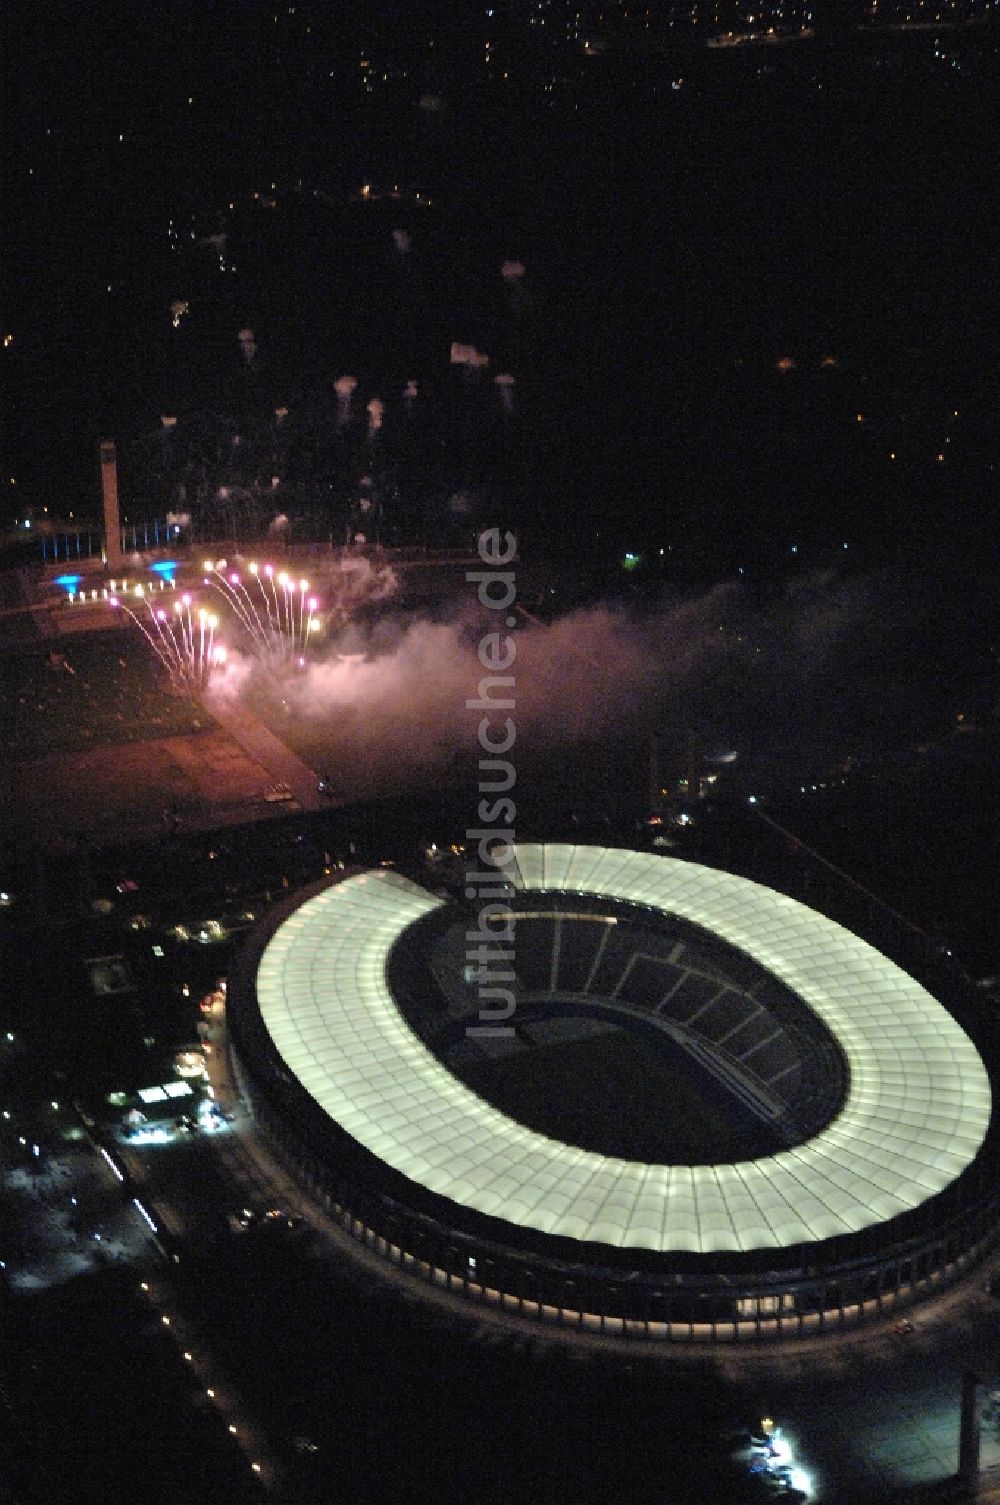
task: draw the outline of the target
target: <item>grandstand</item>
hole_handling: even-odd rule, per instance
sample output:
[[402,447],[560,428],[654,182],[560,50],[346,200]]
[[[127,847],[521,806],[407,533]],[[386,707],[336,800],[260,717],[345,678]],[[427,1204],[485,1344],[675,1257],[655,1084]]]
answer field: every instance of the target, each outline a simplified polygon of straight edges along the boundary
[[288,899],[247,942],[229,982],[229,1025],[234,1067],[249,1108],[291,1170],[367,1246],[403,1268],[472,1300],[574,1327],[691,1342],[801,1335],[879,1317],[937,1291],[980,1257],[995,1234],[1000,1210],[1000,1132],[991,1108],[996,1044],[973,999],[941,1002],[861,938],[787,896],[721,870],[650,854],[592,847],[522,845],[513,876],[513,1010],[503,1034],[479,1032],[481,963],[466,950],[476,911],[385,869],[352,873]]
[[[833,1037],[787,988],[721,941],[647,907],[516,888],[509,901],[514,919],[512,990],[517,1001],[511,1031],[507,1037],[476,1036],[481,968],[466,964],[466,932],[475,926],[475,912],[462,906],[434,912],[403,934],[388,961],[390,986],[412,1028],[454,1074],[496,1105],[510,1110],[515,1099],[530,1126],[549,1133],[547,1114],[572,1066],[554,1046],[551,1021],[561,1020],[560,1042],[576,1042],[584,1025],[592,1041],[594,1021],[604,1021],[606,1042],[625,1030],[655,1073],[640,1069],[629,1083],[630,1101],[683,1084],[685,1099],[702,1098],[702,1137],[695,1147],[685,1125],[686,1158],[699,1164],[727,1158],[739,1136],[749,1157],[800,1142],[828,1121],[843,1100],[848,1067]],[[540,1046],[546,1049],[548,1087],[533,1105],[518,1088],[511,1061]],[[616,1107],[608,1101],[603,1112],[597,1103],[582,1145],[632,1159],[626,1143],[615,1143]],[[676,1115],[664,1113],[657,1160],[676,1161]],[[542,1018],[551,1023],[543,1038],[536,1038]],[[594,1046],[587,1053],[593,1066],[600,1053]]]

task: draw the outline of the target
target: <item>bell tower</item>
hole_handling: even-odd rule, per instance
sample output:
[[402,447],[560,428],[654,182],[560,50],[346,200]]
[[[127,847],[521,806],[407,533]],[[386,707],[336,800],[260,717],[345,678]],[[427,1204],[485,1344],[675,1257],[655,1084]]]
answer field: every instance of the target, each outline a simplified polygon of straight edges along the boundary
[[113,440],[102,440],[100,444],[104,537],[104,562],[109,568],[118,569],[124,561],[121,545],[121,532],[117,480],[116,446]]

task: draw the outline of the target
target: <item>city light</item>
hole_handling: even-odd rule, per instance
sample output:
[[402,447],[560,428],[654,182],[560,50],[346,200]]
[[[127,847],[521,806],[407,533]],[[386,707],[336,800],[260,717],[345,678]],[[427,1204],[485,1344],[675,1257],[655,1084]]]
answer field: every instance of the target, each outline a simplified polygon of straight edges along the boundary
[[[983,199],[998,0],[559,5],[385,6],[390,26],[357,9],[282,0],[270,7],[187,7],[174,35],[136,6],[129,44],[81,18],[71,49],[88,62],[84,138],[57,31],[17,5],[28,103],[11,154],[15,201],[33,268],[16,333],[0,331],[17,392],[3,604],[11,830],[0,880],[18,1050],[3,1058],[21,1129],[6,1144],[3,1289],[108,1284],[63,1332],[64,1389],[94,1395],[65,1413],[47,1459],[43,1435],[59,1400],[48,1349],[28,1387],[51,1498],[74,1496],[89,1445],[95,1480],[167,1455],[201,1493],[322,1495],[349,1471],[388,1474],[416,1430],[389,1396],[379,1457],[349,1434],[379,1338],[335,1242],[382,1263],[387,1281],[468,1307],[471,1347],[449,1341],[439,1385],[454,1392],[484,1347],[474,1304],[492,1305],[526,1350],[553,1330],[621,1375],[625,1348],[706,1351],[677,1405],[640,1383],[599,1449],[584,1411],[528,1444],[539,1502],[589,1440],[598,1496],[644,1468],[660,1492],[756,1500],[942,1489],[981,1420],[984,1469],[1000,1459],[995,1267],[975,1263],[995,1210],[998,1074],[978,1035],[1000,988],[980,878],[992,819],[979,777],[995,740],[996,635],[981,603],[995,454]],[[490,760],[511,830],[479,842],[480,867],[514,861],[479,925],[522,924],[508,1029],[465,1025],[494,975],[458,957],[477,878],[473,737],[503,642],[517,667],[516,754]],[[428,1406],[420,1439],[440,1502],[479,1494],[455,1416]],[[466,567],[510,526],[511,639]],[[532,1383],[523,1364],[509,1406],[479,1406],[477,1458],[489,1458]],[[148,1372],[134,1362],[166,1300],[182,1313]],[[508,1115],[481,1083],[510,1073],[540,1101]],[[119,1366],[150,1435],[118,1416],[102,1371]],[[647,1110],[638,1057],[660,1040]],[[624,1123],[612,1091],[626,1047]],[[640,1456],[654,1413],[659,1466]],[[421,172],[442,210],[410,185]]]
[[124,1174],[110,1154],[103,1146],[99,1146],[100,1153],[119,1182],[124,1182]]
[[158,1232],[158,1226],[142,1203],[138,1198],[133,1198],[133,1204],[149,1227],[153,1233]]

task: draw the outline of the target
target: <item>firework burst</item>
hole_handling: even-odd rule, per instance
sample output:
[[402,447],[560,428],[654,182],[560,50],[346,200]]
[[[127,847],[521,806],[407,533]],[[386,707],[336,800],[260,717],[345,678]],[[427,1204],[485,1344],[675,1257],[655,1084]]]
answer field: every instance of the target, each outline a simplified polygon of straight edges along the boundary
[[149,599],[143,586],[138,584],[133,591],[134,607],[124,597],[111,596],[108,605],[123,612],[142,633],[167,675],[171,686],[180,693],[196,698],[206,690],[213,670],[225,662],[226,649],[216,641],[217,615],[203,608],[197,608],[189,594],[185,593],[174,602],[172,610],[156,605]]
[[254,653],[262,662],[274,667],[304,665],[312,636],[320,627],[317,598],[309,593],[309,580],[293,578],[287,571],[276,571],[272,564],[248,563],[245,574],[227,569],[225,561],[214,563],[206,560],[204,583],[222,595],[241,626]]

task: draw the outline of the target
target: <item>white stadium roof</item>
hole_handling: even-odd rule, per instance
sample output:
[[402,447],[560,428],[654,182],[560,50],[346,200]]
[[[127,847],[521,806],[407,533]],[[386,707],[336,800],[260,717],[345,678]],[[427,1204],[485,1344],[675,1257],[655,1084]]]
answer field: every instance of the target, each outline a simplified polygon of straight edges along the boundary
[[378,870],[347,878],[306,901],[281,924],[262,955],[256,980],[262,1019],[285,1063],[328,1116],[387,1165],[421,1186],[479,1213],[554,1235],[618,1246],[701,1253],[781,1247],[858,1231],[915,1208],[953,1182],[975,1156],[990,1124],[991,1094],[987,1073],[974,1045],[942,1006],[914,980],[854,934],[788,897],[734,875],[688,862],[626,850],[551,844],[518,846],[516,856],[524,887],[601,895],[642,904],[702,926],[752,957],[801,998],[835,1036],[849,1063],[851,1084],[842,1110],[815,1138],[771,1156],[741,1163],[691,1166],[646,1164],[604,1157],[548,1138],[505,1117],[453,1077],[412,1032],[392,999],[385,976],[388,951],[405,928],[443,902],[394,872]]

